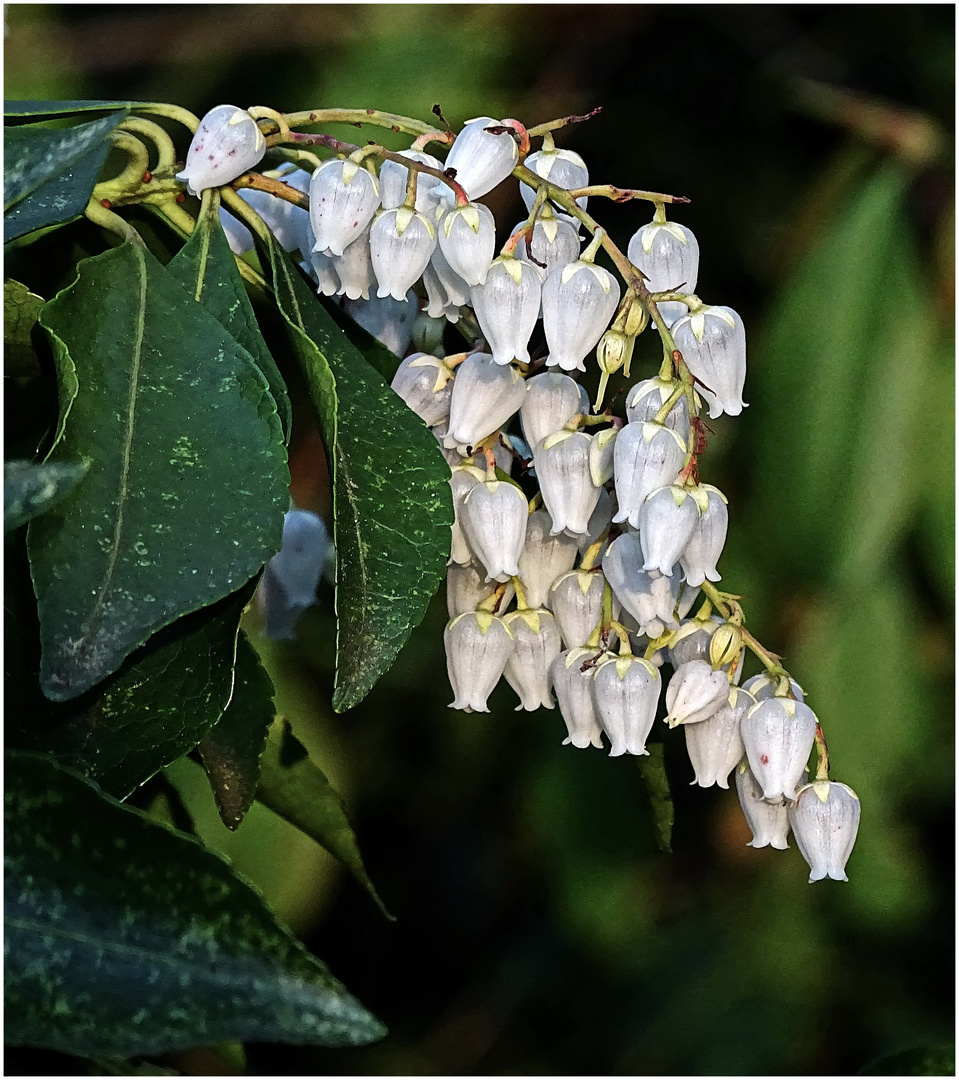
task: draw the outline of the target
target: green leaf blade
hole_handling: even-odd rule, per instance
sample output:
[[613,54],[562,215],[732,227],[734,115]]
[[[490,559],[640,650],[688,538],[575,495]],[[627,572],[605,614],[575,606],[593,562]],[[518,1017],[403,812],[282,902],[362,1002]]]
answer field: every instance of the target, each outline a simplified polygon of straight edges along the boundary
[[29,462],[14,461],[4,463],[4,533],[19,527],[35,517],[50,510],[74,488],[87,472],[88,465],[81,462],[37,465]]
[[276,300],[291,329],[291,338],[317,411],[334,480],[334,540],[337,552],[336,605],[338,619],[336,680],[333,702],[336,711],[348,710],[362,700],[393,660],[423,615],[444,574],[448,554],[452,507],[448,468],[434,436],[369,365],[332,320],[283,255],[271,247]]
[[43,228],[65,224],[79,217],[87,206],[110,147],[109,135],[128,114],[124,109],[102,118],[70,128],[54,130],[28,125],[4,129],[4,229],[6,242]]
[[79,385],[61,438],[51,454],[52,460],[90,460],[90,470],[83,484],[54,510],[31,524],[29,535],[31,570],[39,604],[43,653],[40,685],[52,701],[74,698],[107,677],[156,630],[237,590],[279,549],[289,481],[280,423],[263,377],[246,352],[143,249],[129,243],[80,264],[78,280],[43,307],[41,323],[70,356]]
[[8,1043],[92,1056],[155,1054],[240,1039],[332,1046],[365,1044],[383,1036],[384,1028],[272,916],[252,888],[234,876],[225,862],[197,843],[101,795],[95,787],[38,755],[14,754],[7,757],[5,1038]]

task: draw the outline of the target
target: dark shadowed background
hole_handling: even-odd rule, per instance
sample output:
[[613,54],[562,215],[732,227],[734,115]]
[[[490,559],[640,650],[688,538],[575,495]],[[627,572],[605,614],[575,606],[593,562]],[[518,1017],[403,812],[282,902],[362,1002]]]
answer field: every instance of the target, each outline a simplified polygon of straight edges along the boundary
[[[564,747],[558,712],[513,713],[514,695],[504,685],[493,694],[490,715],[451,713],[441,638],[446,616],[442,591],[392,670],[359,708],[338,717],[329,709],[335,629],[328,586],[294,643],[272,644],[249,625],[277,686],[277,702],[346,796],[370,873],[397,921],[388,924],[360,888],[312,842],[258,806],[235,836],[220,826],[203,773],[189,760],[170,770],[208,841],[223,850],[391,1032],[383,1042],[357,1051],[248,1046],[250,1074],[934,1074],[953,1073],[954,255],[954,8],[950,5],[6,5],[6,97],[171,100],[199,114],[222,102],[280,108],[373,107],[427,119],[437,102],[455,129],[474,115],[515,116],[529,125],[602,105],[599,117],[557,136],[587,159],[593,180],[689,196],[675,216],[694,230],[703,249],[698,295],[742,313],[750,346],[744,415],[716,420],[700,472],[728,495],[731,520],[721,586],[743,594],[749,626],[803,685],[828,735],[834,775],[861,795],[863,822],[846,883],[810,884],[798,851],[751,850],[734,791],[693,788],[681,730],[664,738],[677,815],[672,855],[656,850],[648,798],[634,760]],[[290,461],[298,504],[328,513],[322,451],[303,400]],[[651,214],[647,203],[590,206],[621,246]],[[176,1057],[175,1067],[198,1073],[243,1069],[242,1054],[223,1048]],[[525,215],[514,184],[487,197],[504,235]],[[659,348],[651,338],[638,346],[633,379],[655,373]],[[20,1053],[7,1070],[58,1071],[50,1056]]]

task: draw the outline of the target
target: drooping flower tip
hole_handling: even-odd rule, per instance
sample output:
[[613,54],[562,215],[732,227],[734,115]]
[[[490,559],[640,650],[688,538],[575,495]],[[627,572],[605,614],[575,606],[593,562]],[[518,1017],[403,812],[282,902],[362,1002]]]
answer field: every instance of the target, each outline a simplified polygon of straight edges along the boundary
[[232,105],[220,105],[209,111],[201,120],[191,144],[183,171],[177,174],[176,178],[187,183],[190,194],[199,195],[203,190],[228,184],[257,165],[262,159],[266,150],[266,141],[257,123],[249,113]]

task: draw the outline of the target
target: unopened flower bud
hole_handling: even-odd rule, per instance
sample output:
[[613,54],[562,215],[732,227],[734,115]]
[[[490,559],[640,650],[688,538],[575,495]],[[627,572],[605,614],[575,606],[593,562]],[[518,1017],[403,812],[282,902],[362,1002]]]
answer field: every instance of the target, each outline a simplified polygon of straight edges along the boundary
[[634,339],[645,330],[649,322],[649,313],[635,292],[629,290],[623,300],[612,324],[612,328],[630,338]]
[[801,853],[810,867],[809,883],[827,878],[848,882],[845,867],[857,837],[861,811],[859,798],[846,784],[828,781],[815,781],[803,787],[798,793],[796,803],[788,808],[788,818]]
[[187,183],[189,193],[199,195],[203,190],[228,184],[244,173],[254,168],[262,159],[266,150],[266,141],[259,127],[249,113],[231,105],[220,105],[208,112],[201,120],[189,149],[184,169],[176,178]]
[[737,663],[743,651],[743,638],[741,628],[733,623],[723,622],[716,629],[710,638],[709,649],[709,661],[714,668],[720,668]]
[[731,688],[726,674],[721,671],[714,671],[705,661],[693,660],[676,669],[666,689],[667,722],[671,728],[681,724],[689,724],[704,721],[727,703]]

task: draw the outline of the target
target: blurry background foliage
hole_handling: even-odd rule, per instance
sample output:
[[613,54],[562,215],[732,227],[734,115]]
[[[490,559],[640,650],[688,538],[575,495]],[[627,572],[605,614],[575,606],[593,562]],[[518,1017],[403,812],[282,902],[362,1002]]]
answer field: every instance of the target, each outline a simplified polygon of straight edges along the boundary
[[[248,1046],[245,1068],[263,1074],[652,1074],[953,1073],[954,218],[953,185],[954,11],[952,5],[32,5],[6,5],[6,97],[170,100],[200,113],[217,104],[374,107],[426,118],[437,102],[455,129],[474,115],[514,116],[530,124],[603,105],[601,116],[558,137],[587,158],[594,180],[690,196],[675,216],[696,231],[703,253],[699,295],[743,314],[749,340],[748,411],[714,422],[702,476],[728,494],[732,519],[722,586],[743,594],[751,630],[783,655],[827,729],[835,777],[858,791],[865,811],[847,885],[809,885],[799,852],[752,851],[734,792],[693,789],[681,731],[666,737],[666,762],[677,804],[673,855],[656,851],[647,797],[634,760],[562,749],[559,713],[516,714],[506,685],[492,695],[490,716],[450,713],[441,638],[446,616],[442,592],[391,671],[358,709],[337,717],[330,710],[334,624],[329,593],[303,620],[298,642],[272,645],[249,623],[277,688],[278,704],[348,800],[370,873],[398,922],[390,925],[347,874],[311,842],[257,804],[235,836],[220,825],[203,773],[187,759],[169,771],[204,836],[262,888],[274,906],[391,1029],[386,1041],[357,1051]],[[318,438],[301,399],[291,462],[296,503],[326,513],[329,501]],[[651,211],[634,203],[590,207],[622,245]],[[180,1056],[173,1065],[197,1072],[242,1070],[242,1055],[224,1049]],[[503,232],[524,216],[515,185],[505,184],[487,199]],[[7,1060],[7,1072],[69,1069],[56,1056],[21,1052]],[[659,351],[650,333],[634,359],[634,377],[652,375]]]

